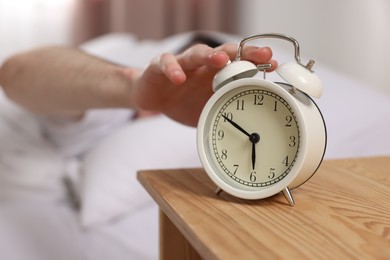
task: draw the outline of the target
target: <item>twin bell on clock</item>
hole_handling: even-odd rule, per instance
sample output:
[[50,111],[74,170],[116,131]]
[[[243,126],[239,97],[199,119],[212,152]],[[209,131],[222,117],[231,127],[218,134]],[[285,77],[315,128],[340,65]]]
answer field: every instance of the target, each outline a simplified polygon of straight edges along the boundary
[[[245,199],[260,199],[269,197],[282,192],[291,206],[295,204],[291,190],[305,183],[317,170],[321,163],[325,152],[327,139],[325,122],[319,108],[311,97],[320,98],[322,91],[322,85],[320,80],[311,69],[315,61],[310,60],[306,66],[301,63],[298,42],[290,36],[279,34],[260,34],[244,38],[238,46],[236,59],[227,65],[217,73],[213,81],[214,94],[206,104],[201,114],[198,125],[197,139],[198,151],[201,162],[207,174],[218,187],[217,192],[224,191],[234,196]],[[280,65],[276,71],[285,82],[275,82],[259,77],[255,77],[259,71],[265,71],[270,68],[270,64],[257,65],[241,59],[243,45],[249,41],[261,38],[275,38],[289,41],[294,45],[295,57],[295,62]]]

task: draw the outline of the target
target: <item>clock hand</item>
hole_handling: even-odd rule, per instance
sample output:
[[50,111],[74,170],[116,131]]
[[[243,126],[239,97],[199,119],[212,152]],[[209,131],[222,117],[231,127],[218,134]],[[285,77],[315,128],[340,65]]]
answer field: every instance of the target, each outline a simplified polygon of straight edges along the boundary
[[236,128],[246,135],[247,136],[249,137],[252,136],[241,127],[236,123],[227,117],[223,115],[221,116],[225,119]]
[[252,170],[256,169],[255,168],[256,159],[255,146],[255,142],[252,142]]
[[254,171],[255,167],[256,159],[255,144],[259,142],[260,140],[260,135],[256,133],[252,133],[249,138],[249,139],[252,144],[252,168]]

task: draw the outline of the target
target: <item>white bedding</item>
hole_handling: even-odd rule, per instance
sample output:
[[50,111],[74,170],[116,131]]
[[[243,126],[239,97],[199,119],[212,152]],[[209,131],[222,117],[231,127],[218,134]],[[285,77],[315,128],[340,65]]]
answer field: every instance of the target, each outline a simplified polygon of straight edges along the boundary
[[[87,141],[76,150],[84,152],[75,159],[69,159],[70,155],[76,153],[70,149],[64,149],[62,170],[47,181],[48,173],[41,168],[40,172],[30,172],[28,178],[34,180],[34,176],[42,181],[34,184],[27,194],[21,192],[28,187],[28,182],[19,182],[17,176],[10,177],[7,168],[0,168],[0,250],[2,259],[39,260],[52,259],[110,259],[114,260],[129,259],[158,259],[158,208],[136,180],[136,170],[148,168],[164,168],[195,167],[200,166],[195,145],[195,130],[178,124],[162,116],[126,124],[120,127],[114,124],[112,133],[107,135],[108,131],[102,131],[98,136],[106,136],[100,141]],[[317,102],[323,113],[328,128],[328,146],[325,158],[338,158],[383,155],[390,155],[390,139],[386,135],[390,130],[390,97],[378,92],[367,86],[321,65],[317,63],[315,70],[324,83],[324,95]],[[162,42],[138,41],[132,36],[120,34],[113,34],[88,43],[83,46],[85,50],[118,63],[133,66],[145,66],[150,59],[163,51],[174,51],[190,39],[191,34],[185,34],[168,39]],[[78,202],[83,204],[81,210],[77,209],[64,188],[62,181],[70,176],[78,197]],[[37,133],[39,126],[31,121],[29,133],[39,139]],[[20,188],[15,192],[21,196],[15,197],[9,191],[1,194],[1,190],[11,191],[14,186]],[[153,136],[145,147],[142,138],[147,134]],[[154,135],[157,129],[164,132],[160,135]],[[217,35],[225,39],[237,39],[222,35]],[[0,153],[0,165],[4,159]],[[54,140],[57,132],[53,131]],[[26,178],[22,173],[20,178]]]

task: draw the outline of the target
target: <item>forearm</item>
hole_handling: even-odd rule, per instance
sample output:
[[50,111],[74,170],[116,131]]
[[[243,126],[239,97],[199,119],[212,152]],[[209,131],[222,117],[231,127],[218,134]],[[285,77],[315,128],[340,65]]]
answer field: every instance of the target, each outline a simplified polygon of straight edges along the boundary
[[128,69],[125,76],[125,68],[110,63],[89,55],[77,49],[61,47],[45,47],[11,57],[0,69],[0,84],[8,96],[18,103],[34,112],[47,115],[80,115],[86,110],[92,108],[123,107],[132,108],[131,96],[132,82]]

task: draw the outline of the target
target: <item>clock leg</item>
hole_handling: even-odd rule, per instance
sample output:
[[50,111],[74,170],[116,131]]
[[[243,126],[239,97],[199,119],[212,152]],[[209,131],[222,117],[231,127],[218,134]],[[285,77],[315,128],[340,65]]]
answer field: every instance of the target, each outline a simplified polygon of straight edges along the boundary
[[289,202],[290,206],[294,206],[295,204],[295,202],[291,192],[289,188],[287,186],[282,192],[287,201]]
[[218,187],[215,192],[217,196],[218,195],[222,192],[222,189]]

